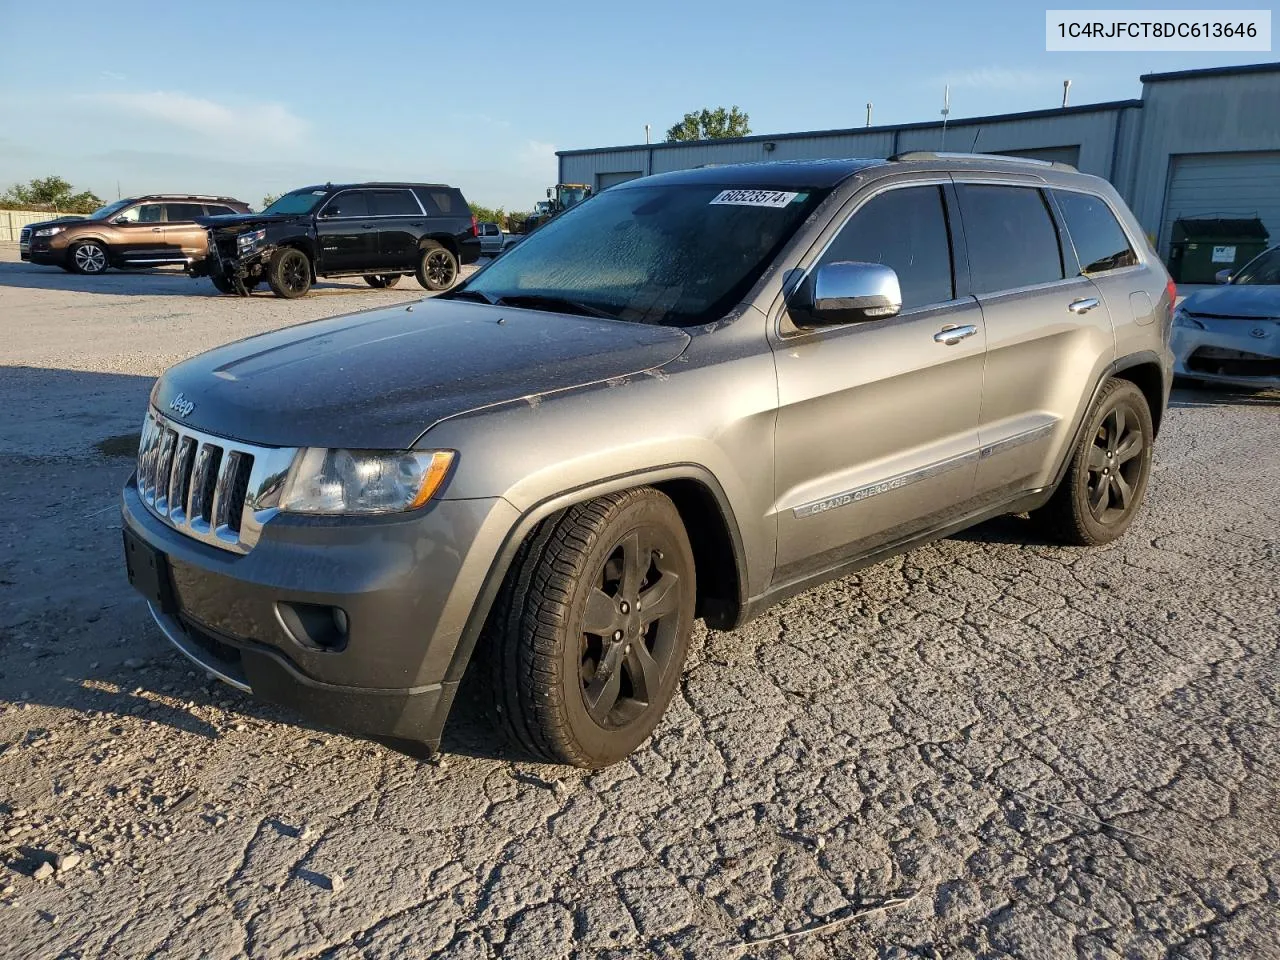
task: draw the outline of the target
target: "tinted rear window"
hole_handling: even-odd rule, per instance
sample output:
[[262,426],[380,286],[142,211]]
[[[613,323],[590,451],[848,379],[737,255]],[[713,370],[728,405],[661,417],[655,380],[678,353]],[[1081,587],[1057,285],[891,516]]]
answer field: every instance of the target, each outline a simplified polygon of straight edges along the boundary
[[208,215],[215,216],[229,215],[235,213],[230,207],[219,205],[210,204],[205,206]]
[[204,215],[204,209],[202,204],[194,203],[168,203],[166,206],[167,220],[171,222],[193,220]]
[[470,211],[459,190],[446,188],[423,188],[414,190],[429,216],[470,216]]
[[421,211],[411,192],[407,190],[376,190],[370,192],[371,204],[371,212],[375,215],[387,216],[400,215],[421,215]]
[[875,197],[858,210],[837,236],[819,262],[856,261],[880,263],[892,267],[898,275],[904,308],[946,301],[954,297],[950,246],[940,187],[933,185],[890,190]]
[[1123,230],[1107,204],[1100,197],[1072,191],[1053,191],[1078,257],[1083,275],[1135,265],[1138,261]]
[[1056,228],[1040,191],[1034,188],[969,184],[957,184],[975,294],[990,293],[1064,279],[1064,273]]

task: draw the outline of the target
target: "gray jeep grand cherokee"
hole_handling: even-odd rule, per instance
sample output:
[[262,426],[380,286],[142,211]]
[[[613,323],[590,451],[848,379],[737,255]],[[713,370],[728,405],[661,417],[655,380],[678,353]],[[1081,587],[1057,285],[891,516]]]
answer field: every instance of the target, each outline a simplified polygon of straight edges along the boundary
[[546,759],[595,768],[622,759],[650,735],[678,683],[694,618],[731,630],[772,602],[868,563],[1000,514],[1026,512],[1065,543],[1102,544],[1124,533],[1142,502],[1171,378],[1169,335],[1175,289],[1111,186],[1063,166],[979,156],[908,154],[889,159],[744,164],[676,172],[620,184],[561,216],[449,293],[423,302],[299,325],[222,347],[172,367],[153,387],[135,472],[122,493],[128,573],[166,636],[186,655],[226,682],[318,721],[373,735],[437,745],[462,675],[476,656],[495,716],[517,744]]

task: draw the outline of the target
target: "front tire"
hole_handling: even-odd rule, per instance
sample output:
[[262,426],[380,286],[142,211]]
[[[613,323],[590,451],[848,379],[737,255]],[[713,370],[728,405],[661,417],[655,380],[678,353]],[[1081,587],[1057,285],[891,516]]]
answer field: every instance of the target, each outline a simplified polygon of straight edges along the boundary
[[1106,383],[1077,444],[1063,480],[1048,503],[1031,516],[1048,536],[1068,545],[1095,546],[1111,542],[1127,531],[1143,502],[1151,470],[1154,430],[1149,406],[1142,391],[1130,381],[1114,379]]
[[546,761],[598,769],[623,759],[647,739],[665,711],[679,681],[692,629],[696,588],[694,563],[689,541],[678,512],[668,497],[653,488],[638,488],[577,505],[545,521],[521,548],[489,620],[485,646],[492,703],[499,725],[513,742]]
[[364,276],[365,282],[371,287],[377,289],[382,289],[391,288],[397,285],[401,280],[401,276],[397,274],[390,275],[368,275]]
[[423,245],[415,275],[421,286],[432,291],[444,291],[452,287],[457,280],[459,273],[458,260],[449,249],[434,241],[426,241]]
[[85,241],[75,245],[69,252],[68,257],[70,269],[77,273],[88,275],[95,275],[103,273],[109,264],[109,258],[106,248],[100,243],[96,241]]
[[269,286],[276,296],[288,299],[295,299],[303,296],[310,290],[312,283],[311,263],[305,253],[294,248],[283,247],[276,250],[272,255],[266,271]]

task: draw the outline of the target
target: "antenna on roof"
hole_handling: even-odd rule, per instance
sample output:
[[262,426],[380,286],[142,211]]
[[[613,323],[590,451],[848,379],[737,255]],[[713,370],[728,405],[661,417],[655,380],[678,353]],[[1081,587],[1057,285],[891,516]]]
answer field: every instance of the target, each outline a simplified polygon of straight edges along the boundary
[[949,107],[949,85],[944,85],[944,106],[941,112],[942,118],[941,143],[940,150],[945,151],[945,141],[948,117],[950,112]]
[[1063,90],[1062,107],[1065,108],[1068,106],[1069,92],[1072,82],[1069,78],[1063,81]]
[[866,126],[871,128],[872,124],[873,102],[867,102],[866,107]]

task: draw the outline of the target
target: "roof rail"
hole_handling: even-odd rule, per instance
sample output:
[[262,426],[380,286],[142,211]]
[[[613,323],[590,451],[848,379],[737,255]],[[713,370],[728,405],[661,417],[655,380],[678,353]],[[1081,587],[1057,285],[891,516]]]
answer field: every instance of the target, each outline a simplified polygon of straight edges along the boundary
[[925,151],[909,151],[889,156],[888,161],[914,161],[944,159],[994,161],[1045,166],[1055,169],[1073,172],[1078,172],[1075,166],[1063,162],[997,154]]

